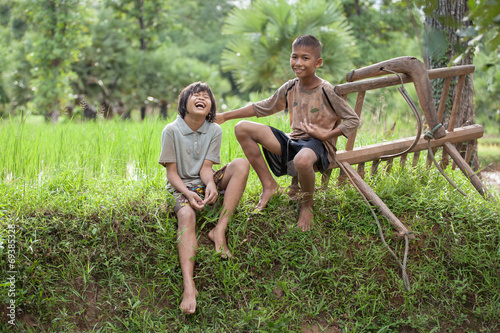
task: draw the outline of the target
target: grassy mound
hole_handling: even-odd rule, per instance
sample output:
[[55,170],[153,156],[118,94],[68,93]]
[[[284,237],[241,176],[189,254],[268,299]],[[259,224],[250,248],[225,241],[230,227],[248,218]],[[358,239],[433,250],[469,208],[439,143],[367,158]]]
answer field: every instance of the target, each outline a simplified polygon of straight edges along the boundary
[[[392,210],[416,235],[410,243],[407,271],[412,289],[405,292],[401,278],[401,271],[380,240],[376,225],[368,208],[350,185],[336,187],[332,182],[328,188],[317,190],[315,211],[316,221],[313,231],[304,233],[295,228],[297,217],[296,203],[284,195],[273,199],[264,214],[254,215],[250,213],[258,195],[258,185],[249,184],[241,205],[228,229],[228,243],[236,259],[224,260],[215,254],[207,235],[217,216],[217,209],[200,214],[198,224],[199,248],[195,273],[199,296],[197,313],[191,316],[182,316],[178,307],[182,294],[182,282],[176,248],[176,222],[163,188],[148,183],[115,179],[94,179],[76,174],[61,175],[43,184],[2,184],[2,226],[15,225],[16,327],[28,332],[178,332],[257,332],[297,332],[323,328],[328,332],[335,332],[334,328],[346,331],[451,331],[458,328],[468,331],[499,331],[500,272],[499,204],[484,200],[471,190],[469,199],[459,196],[437,173],[418,170],[397,170],[374,179],[371,185]],[[395,236],[388,222],[381,219],[388,243],[402,259],[405,242]],[[12,327],[8,322],[9,286],[2,287],[2,332]],[[0,264],[2,281],[7,282],[9,268],[5,248]]]
[[[426,169],[424,160],[415,168],[401,169],[396,162],[390,173],[381,172],[367,181],[392,211],[415,234],[409,245],[407,271],[411,288],[407,292],[403,286],[401,269],[382,243],[372,213],[350,184],[336,185],[336,170],[327,188],[319,188],[315,196],[315,224],[312,231],[304,233],[295,227],[298,216],[297,203],[284,195],[273,198],[263,214],[251,214],[261,192],[257,177],[252,173],[245,193],[227,232],[228,243],[235,259],[225,260],[216,255],[207,234],[215,223],[218,212],[216,207],[199,215],[198,225],[199,247],[196,257],[195,280],[199,292],[197,312],[190,316],[181,315],[179,305],[182,295],[182,279],[177,255],[176,220],[166,193],[164,171],[155,165],[159,147],[153,144],[162,128],[151,124],[110,127],[98,125],[82,128],[76,125],[62,130],[48,126],[53,152],[34,157],[35,151],[14,146],[24,144],[27,148],[31,136],[43,140],[45,134],[35,130],[11,129],[17,137],[8,147],[9,162],[24,171],[4,171],[0,185],[0,233],[3,245],[0,252],[0,331],[31,332],[405,332],[498,332],[500,328],[500,209],[498,192],[495,201],[481,198],[459,171],[445,170],[469,196],[463,198],[434,168]],[[402,261],[406,241],[397,237],[388,221],[379,216],[388,244]],[[230,142],[224,149],[231,159],[238,156],[236,145]],[[27,155],[24,161],[13,154],[12,149]],[[282,186],[288,185],[290,178],[284,177],[279,180]],[[37,143],[33,149],[43,151],[44,143]],[[103,156],[94,154],[98,146]],[[130,161],[130,152],[138,153]],[[79,148],[85,156],[77,157]],[[141,163],[153,166],[146,170]]]

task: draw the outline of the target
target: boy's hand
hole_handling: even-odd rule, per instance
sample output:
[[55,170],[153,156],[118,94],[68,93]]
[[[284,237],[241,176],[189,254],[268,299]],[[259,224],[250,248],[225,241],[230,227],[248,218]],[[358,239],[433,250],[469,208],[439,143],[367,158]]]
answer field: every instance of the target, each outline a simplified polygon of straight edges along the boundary
[[308,134],[312,137],[317,139],[321,141],[325,141],[329,139],[332,131],[330,131],[323,129],[319,127],[314,124],[308,123],[306,119],[304,117],[304,120],[300,122],[300,126],[301,130]]
[[210,182],[210,183],[206,185],[205,193],[205,197],[204,204],[211,204],[215,203],[218,197],[218,192],[217,190],[214,182]]
[[201,211],[204,207],[205,204],[203,200],[199,197],[197,193],[190,191],[187,192],[189,193],[184,194],[188,200],[192,208],[193,208],[196,210]]
[[220,125],[224,123],[225,122],[225,118],[223,113],[216,113],[215,118],[215,122]]

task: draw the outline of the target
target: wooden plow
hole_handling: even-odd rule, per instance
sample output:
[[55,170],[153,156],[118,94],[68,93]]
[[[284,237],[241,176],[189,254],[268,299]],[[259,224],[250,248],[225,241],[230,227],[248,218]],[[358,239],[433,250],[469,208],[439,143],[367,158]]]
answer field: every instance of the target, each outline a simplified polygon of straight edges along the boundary
[[[371,207],[372,212],[377,222],[382,240],[391,253],[395,257],[403,272],[403,279],[406,289],[409,290],[409,283],[405,271],[408,246],[408,239],[411,232],[390,210],[364,180],[365,172],[365,163],[372,162],[372,175],[381,161],[387,161],[387,169],[391,166],[396,157],[400,157],[400,163],[404,166],[408,158],[408,154],[413,153],[412,165],[416,166],[421,151],[428,150],[427,162],[429,166],[434,152],[439,148],[443,148],[441,163],[445,168],[448,163],[448,155],[453,159],[453,167],[458,166],[480,194],[486,197],[486,191],[481,181],[469,165],[473,149],[477,139],[483,136],[484,130],[482,126],[477,124],[455,128],[454,125],[458,114],[463,86],[467,75],[473,73],[474,65],[458,66],[427,70],[422,62],[413,57],[399,57],[351,71],[347,76],[347,83],[335,86],[335,92],[346,100],[349,93],[358,93],[354,109],[360,118],[366,91],[387,87],[400,85],[404,91],[404,83],[413,82],[418,98],[419,103],[430,131],[421,136],[420,129],[416,136],[392,141],[354,148],[357,132],[348,138],[345,150],[338,150],[334,167],[340,167],[339,181],[344,181],[347,177],[365,200],[377,208],[381,214],[387,218],[396,230],[399,236],[406,238],[406,249],[403,263],[400,262],[385,241],[377,218]],[[446,130],[441,124],[446,106],[451,79],[458,76],[457,91],[453,102],[449,124]],[[435,109],[430,80],[444,78],[444,83],[438,110]],[[414,111],[418,113],[410,97],[400,90],[403,95]],[[455,145],[467,145],[464,158]],[[328,170],[323,176],[323,184],[327,184],[332,170]],[[357,164],[357,171],[352,167]]]

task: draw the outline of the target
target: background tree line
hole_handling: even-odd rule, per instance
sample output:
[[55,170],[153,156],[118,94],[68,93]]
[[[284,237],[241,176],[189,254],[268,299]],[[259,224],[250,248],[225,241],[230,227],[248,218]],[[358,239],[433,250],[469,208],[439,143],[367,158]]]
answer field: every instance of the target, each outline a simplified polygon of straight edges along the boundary
[[127,120],[135,110],[143,120],[147,111],[166,116],[175,106],[178,93],[184,86],[196,80],[208,81],[219,100],[219,109],[238,107],[247,101],[266,96],[293,75],[288,64],[291,41],[300,34],[315,34],[324,43],[324,64],[318,75],[336,84],[344,82],[345,74],[350,70],[394,57],[408,55],[416,56],[433,68],[458,63],[472,63],[475,58],[476,115],[485,120],[498,120],[500,106],[495,97],[500,90],[497,76],[500,14],[500,4],[490,0],[473,1],[459,0],[380,1],[370,0],[263,0],[241,1],[219,0],[186,0],[181,2],[165,0],[0,0],[0,117],[34,114],[44,115],[47,120],[57,121],[62,114],[87,118],[119,116]]

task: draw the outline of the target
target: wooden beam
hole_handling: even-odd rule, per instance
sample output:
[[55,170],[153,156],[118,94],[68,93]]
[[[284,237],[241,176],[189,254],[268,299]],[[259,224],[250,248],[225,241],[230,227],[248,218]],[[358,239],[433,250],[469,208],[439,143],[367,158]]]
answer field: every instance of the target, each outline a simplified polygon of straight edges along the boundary
[[462,65],[458,66],[454,66],[447,68],[440,68],[428,70],[429,79],[446,78],[456,76],[465,75],[473,73],[475,69],[475,65]]
[[[357,147],[350,151],[342,150],[338,150],[336,157],[338,161],[354,164],[362,163],[375,160],[383,156],[397,153],[406,150],[413,142],[416,137],[411,137],[389,142],[380,143],[362,147]],[[431,140],[431,145],[433,148],[441,146],[446,142],[453,143],[464,142],[477,139],[483,136],[484,130],[482,126],[478,124],[471,125],[457,128],[452,132],[448,132],[444,138]],[[416,152],[418,151],[427,150],[427,141],[422,136],[417,144],[410,152]],[[334,167],[338,167],[336,164]]]
[[450,156],[458,166],[465,176],[470,180],[472,184],[480,194],[485,198],[488,194],[488,198],[493,199],[493,198],[490,194],[486,192],[482,182],[469,165],[465,161],[453,144],[448,142],[444,142],[443,146],[446,150]]
[[404,56],[391,59],[371,65],[360,68],[352,71],[347,75],[346,80],[350,82],[378,76],[383,76],[389,73],[403,73],[408,74],[412,80],[418,97],[419,103],[428,125],[433,131],[434,138],[438,139],[445,136],[445,129],[438,126],[439,122],[437,118],[437,113],[434,102],[431,85],[428,75],[428,71],[423,63],[415,57]]
[[[339,95],[346,95],[351,93],[376,89],[399,85],[401,84],[401,80],[395,74],[387,76],[355,82],[349,82],[335,86],[335,92]],[[432,69],[427,71],[429,80],[441,78],[446,78],[473,73],[475,68],[475,65],[465,65],[461,66],[455,66],[448,68],[444,68]],[[400,74],[404,83],[411,83],[413,81],[409,74]]]
[[463,75],[461,76],[460,76],[457,83],[455,96],[451,114],[448,126],[448,131],[453,131],[455,127],[456,120],[457,118],[461,100],[461,96],[463,89],[465,80],[465,76]]
[[[362,91],[358,93],[355,108],[354,110],[358,116],[359,117],[361,117],[361,113],[365,96],[365,93],[366,92]],[[356,138],[357,132],[357,128],[350,136],[347,141],[346,148],[346,150],[352,150],[354,147],[354,143]]]
[[442,94],[441,92],[441,97],[439,106],[438,111],[438,120],[441,124],[443,121],[446,103],[448,98],[449,89],[451,81],[451,80],[450,76],[444,80]]
[[409,231],[405,225],[394,215],[386,205],[358,174],[350,164],[345,162],[341,162],[343,167],[349,175],[349,179],[353,182],[357,190],[380,211],[382,215],[384,215],[397,230],[400,237],[402,237]]

